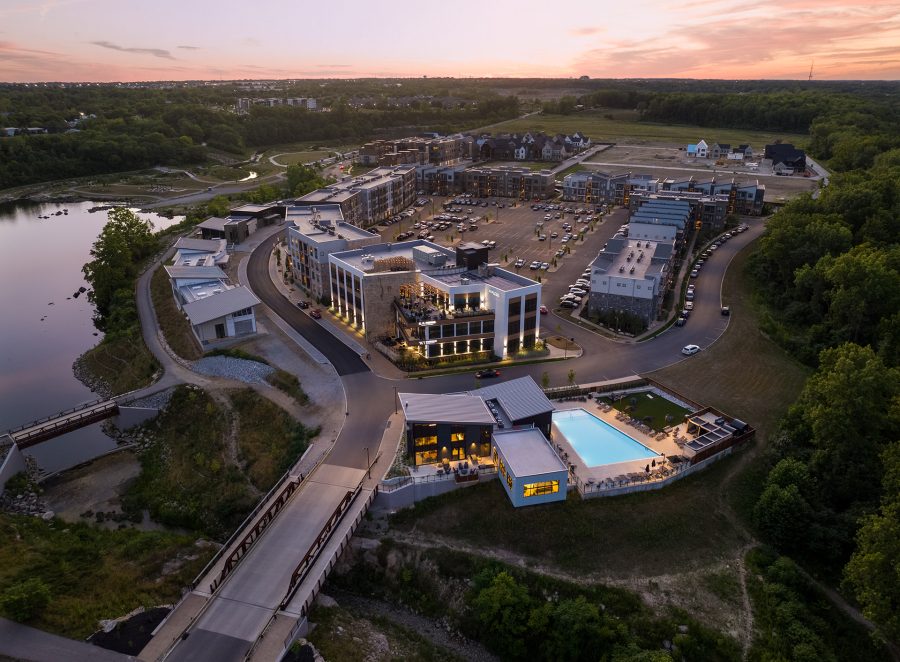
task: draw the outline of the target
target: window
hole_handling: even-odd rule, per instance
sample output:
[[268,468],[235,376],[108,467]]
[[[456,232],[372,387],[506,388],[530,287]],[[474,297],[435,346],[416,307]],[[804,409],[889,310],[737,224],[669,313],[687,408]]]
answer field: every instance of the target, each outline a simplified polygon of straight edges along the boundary
[[426,464],[433,463],[437,462],[437,450],[428,450],[430,451],[416,452],[415,457],[416,465],[421,465]]
[[465,427],[460,425],[452,425],[450,433],[450,442],[465,442]]
[[524,484],[523,489],[523,493],[524,497],[529,497],[538,496],[556,493],[559,491],[559,480],[553,480],[551,481],[545,481],[534,483]]
[[509,302],[508,312],[508,316],[511,317],[519,315],[521,311],[521,299],[517,298]]
[[414,424],[413,429],[414,446],[418,448],[437,445],[437,424]]
[[510,490],[513,488],[513,478],[511,473],[507,473],[506,476],[506,481],[508,486]]
[[248,307],[237,311],[232,313],[232,317],[239,317],[248,316],[252,314],[252,308]]

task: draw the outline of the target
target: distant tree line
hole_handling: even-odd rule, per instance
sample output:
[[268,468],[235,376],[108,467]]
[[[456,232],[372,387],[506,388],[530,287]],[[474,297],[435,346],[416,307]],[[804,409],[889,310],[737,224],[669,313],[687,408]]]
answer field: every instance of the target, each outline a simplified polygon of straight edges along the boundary
[[[206,161],[209,148],[242,155],[248,147],[259,148],[286,142],[369,139],[381,131],[395,129],[413,132],[425,129],[451,131],[511,118],[519,114],[517,97],[502,97],[484,90],[474,103],[449,109],[428,104],[378,110],[354,109],[346,105],[343,97],[336,98],[330,112],[311,112],[295,107],[253,107],[248,115],[239,115],[229,110],[237,97],[249,93],[231,89],[181,88],[174,90],[130,90],[107,86],[69,89],[6,87],[0,95],[0,116],[5,126],[36,126],[48,128],[50,134],[0,138],[0,188],[68,178],[143,169],[159,165],[187,165]],[[70,132],[67,122],[79,118],[81,111],[93,115],[80,120]]]

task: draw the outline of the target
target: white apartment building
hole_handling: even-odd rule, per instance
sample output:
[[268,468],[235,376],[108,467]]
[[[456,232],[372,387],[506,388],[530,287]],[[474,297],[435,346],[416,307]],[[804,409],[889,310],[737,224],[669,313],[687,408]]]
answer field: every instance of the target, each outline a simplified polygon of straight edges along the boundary
[[319,300],[330,295],[330,287],[328,279],[328,256],[332,253],[344,251],[379,243],[382,239],[377,235],[345,222],[339,205],[323,205],[315,207],[288,207],[286,211],[287,237],[293,275],[296,283],[313,297]]

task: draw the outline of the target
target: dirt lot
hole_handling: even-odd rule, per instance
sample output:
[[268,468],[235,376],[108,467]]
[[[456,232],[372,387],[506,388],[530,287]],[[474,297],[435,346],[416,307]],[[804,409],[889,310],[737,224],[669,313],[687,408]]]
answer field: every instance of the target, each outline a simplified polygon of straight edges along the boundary
[[662,178],[683,178],[693,176],[699,180],[708,180],[714,177],[720,180],[727,180],[734,178],[739,182],[759,181],[766,186],[766,200],[773,202],[794,197],[800,193],[817,189],[818,177],[778,176],[773,174],[771,162],[756,157],[749,162],[760,164],[756,171],[741,162],[727,163],[718,167],[715,160],[688,158],[684,151],[675,146],[664,147],[627,144],[619,144],[604,151],[584,163],[586,167],[612,173],[631,172],[635,174],[647,173]]

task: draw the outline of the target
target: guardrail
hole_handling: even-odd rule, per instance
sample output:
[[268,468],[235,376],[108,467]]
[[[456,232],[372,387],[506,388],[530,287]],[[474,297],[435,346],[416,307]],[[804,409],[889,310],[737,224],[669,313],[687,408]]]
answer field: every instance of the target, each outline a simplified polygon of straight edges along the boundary
[[352,491],[348,490],[320,531],[317,537],[291,575],[287,592],[280,604],[279,609],[284,610],[294,595],[300,584],[317,558],[320,550],[329,539],[336,525],[355,498],[361,492],[361,484]]
[[[235,530],[228,539],[189,585],[191,591],[195,589],[203,578],[227,551],[239,536],[259,513],[269,500],[281,487],[291,475],[292,469],[288,469],[279,479],[266,495],[260,499],[255,508]],[[300,482],[308,477],[322,461],[327,453],[322,452],[308,471],[300,474]],[[298,461],[298,465],[303,459],[305,454]]]

